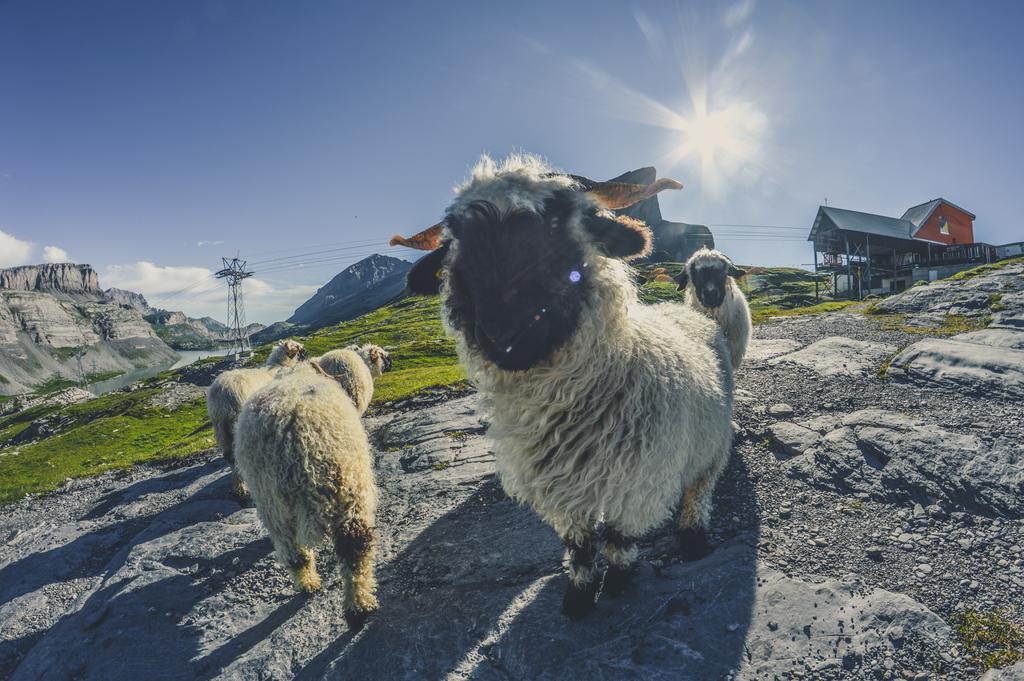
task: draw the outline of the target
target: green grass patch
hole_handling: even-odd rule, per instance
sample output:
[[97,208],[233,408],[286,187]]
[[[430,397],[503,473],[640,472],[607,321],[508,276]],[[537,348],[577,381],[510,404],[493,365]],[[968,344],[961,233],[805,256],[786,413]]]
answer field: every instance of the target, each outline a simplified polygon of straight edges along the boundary
[[62,347],[58,348],[56,347],[50,348],[51,355],[60,360],[65,361],[76,356],[83,348],[74,346],[70,347]]
[[[460,385],[466,381],[466,372],[459,366],[453,341],[445,336],[441,321],[440,298],[415,296],[403,299],[368,313],[358,318],[319,330],[305,337],[299,337],[312,357],[331,350],[354,344],[372,343],[388,348],[393,362],[393,369],[377,379],[373,403],[381,403],[410,397],[428,388]],[[265,360],[273,344],[269,344],[258,349],[253,362],[259,363]]]
[[58,376],[54,376],[41,383],[36,385],[33,393],[40,395],[45,395],[72,387],[78,386],[80,382],[76,380],[69,379]]
[[803,307],[789,308],[782,308],[770,305],[766,306],[751,304],[752,320],[754,324],[762,324],[768,321],[773,317],[780,317],[814,314],[820,314],[842,310],[858,303],[858,301],[850,300],[842,301],[827,301]]
[[920,326],[907,324],[908,315],[901,313],[884,313],[869,307],[865,312],[877,320],[883,330],[898,331],[911,334],[942,336],[948,336],[986,328],[991,321],[991,317],[987,315],[972,317],[961,315],[947,315],[938,326]]
[[[57,434],[35,443],[0,449],[0,503],[10,503],[27,494],[53,491],[67,478],[85,477],[151,460],[186,456],[215,445],[207,417],[205,402],[200,398],[184,404],[169,413],[145,405],[146,400],[156,391],[142,390],[134,393],[112,394],[113,399],[103,400],[106,396],[60,409],[60,416],[73,418],[73,423]],[[14,426],[26,427],[29,422],[24,420]],[[9,426],[2,432],[7,435],[14,429]]]
[[1009,259],[983,265],[956,273],[945,279],[955,281],[971,279],[996,270],[1002,269],[1011,265],[1020,264],[1024,264],[1024,256],[1014,257]]
[[1005,307],[1002,302],[1002,294],[996,293],[998,294],[990,294],[989,299],[989,307],[990,311],[995,312],[1002,311]]
[[982,612],[975,610],[968,610],[954,617],[953,625],[966,653],[974,663],[985,669],[1006,667],[1024,659],[1024,627],[1008,618],[1005,611]]

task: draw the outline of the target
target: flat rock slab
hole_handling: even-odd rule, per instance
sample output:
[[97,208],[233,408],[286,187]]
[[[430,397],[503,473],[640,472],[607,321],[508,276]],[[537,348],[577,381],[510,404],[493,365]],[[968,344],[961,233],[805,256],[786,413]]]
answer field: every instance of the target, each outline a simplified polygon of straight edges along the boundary
[[991,327],[984,329],[957,335],[952,338],[959,341],[985,345],[992,347],[1024,350],[1024,331],[1008,328]]
[[893,345],[856,340],[840,336],[832,336],[815,342],[798,351],[778,356],[768,360],[768,365],[791,364],[806,367],[823,376],[861,376],[875,372],[884,359],[897,350]]
[[802,344],[798,341],[791,339],[752,339],[749,344],[746,354],[744,358],[744,363],[760,363],[777,356],[792,352],[800,348]]
[[1002,296],[999,302],[1001,309],[994,314],[991,323],[993,327],[1009,328],[1024,331],[1024,292],[1019,293],[1007,294]]
[[1011,398],[1024,398],[1024,351],[1008,347],[987,345],[967,341],[958,337],[950,338],[927,338],[911,345],[894,357],[890,366],[889,375],[896,379],[918,384],[965,390],[975,393]]
[[925,506],[941,501],[988,513],[1013,517],[1024,517],[1024,449],[1015,438],[1004,436],[988,444],[972,435],[954,433],[905,415],[878,409],[866,409],[846,416],[837,427],[822,434],[816,433],[812,423],[794,424],[805,429],[802,441],[790,435],[791,449],[798,449],[816,435],[820,436],[816,443],[803,450],[803,455],[784,462],[789,474],[844,491],[865,492],[878,499],[898,502],[915,501]]

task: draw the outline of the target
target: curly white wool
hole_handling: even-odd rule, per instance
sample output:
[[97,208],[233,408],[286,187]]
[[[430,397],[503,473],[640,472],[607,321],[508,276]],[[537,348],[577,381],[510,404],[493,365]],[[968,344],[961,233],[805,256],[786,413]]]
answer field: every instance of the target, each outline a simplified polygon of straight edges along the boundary
[[[602,256],[584,236],[578,217],[569,223],[584,248],[594,289],[576,334],[545,363],[525,372],[502,371],[471,346],[451,324],[447,324],[461,358],[485,400],[500,478],[508,494],[531,505],[565,538],[587,535],[601,518],[620,532],[635,538],[668,520],[686,489],[711,489],[728,460],[732,436],[731,425],[733,382],[728,350],[717,324],[682,304],[641,305],[627,264]],[[499,167],[488,159],[477,166],[451,210],[483,198],[505,209],[518,206],[538,207],[547,196],[571,183],[565,176],[547,176],[548,168],[532,157],[514,157]],[[691,521],[703,527],[709,522],[711,493],[699,494]],[[447,297],[447,282],[442,283],[442,295]]]
[[364,414],[372,399],[374,388],[374,376],[365,359],[352,348],[344,348],[330,351],[312,360],[339,383],[354,403],[360,415]]
[[[298,587],[309,591],[320,587],[312,552],[327,535],[331,535],[342,558],[346,611],[368,612],[376,608],[372,537],[378,497],[369,442],[356,407],[338,383],[320,374],[307,362],[285,371],[250,397],[243,408],[236,427],[237,449],[236,466],[250,491],[259,516],[274,544],[279,561],[290,569]],[[370,536],[369,543],[346,562],[344,546],[360,531]]]
[[[233,463],[235,454],[234,431],[235,423],[246,399],[273,379],[277,372],[296,363],[303,349],[302,344],[288,339],[274,347],[263,366],[231,370],[220,374],[209,387],[207,393],[207,406],[216,441],[229,463]],[[245,491],[236,475],[234,482],[236,494],[244,495]]]

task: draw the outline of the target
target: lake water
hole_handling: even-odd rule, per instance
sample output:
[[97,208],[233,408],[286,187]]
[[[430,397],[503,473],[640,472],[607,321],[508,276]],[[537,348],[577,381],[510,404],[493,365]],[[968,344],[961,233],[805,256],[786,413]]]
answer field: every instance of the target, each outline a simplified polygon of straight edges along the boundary
[[162,365],[140,368],[110,379],[89,384],[86,388],[95,395],[100,395],[123,388],[136,382],[144,380],[168,369],[174,369],[186,366],[206,357],[217,356],[224,356],[231,353],[231,349],[212,349],[214,350],[176,351],[180,359],[169,365]]

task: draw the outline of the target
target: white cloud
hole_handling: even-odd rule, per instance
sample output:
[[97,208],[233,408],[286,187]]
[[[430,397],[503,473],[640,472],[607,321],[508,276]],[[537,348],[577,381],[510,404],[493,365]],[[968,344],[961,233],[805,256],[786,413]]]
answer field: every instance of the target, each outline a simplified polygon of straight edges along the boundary
[[29,264],[31,255],[34,251],[34,245],[32,242],[21,240],[1,230],[0,231],[0,267],[7,267],[19,265]]
[[201,240],[197,242],[197,247],[214,246],[223,244],[225,242],[222,240]]
[[72,262],[66,250],[55,246],[47,246],[43,248],[42,257],[42,261],[48,263],[63,263]]
[[[141,292],[152,306],[172,310],[180,310],[192,317],[210,316],[224,322],[227,317],[227,286],[223,281],[214,278],[212,269],[196,266],[163,266],[147,261],[139,261],[134,263],[108,266],[103,277],[103,285]],[[288,318],[296,308],[317,290],[320,286],[271,282],[256,277],[245,280],[242,286],[247,321],[267,324]]]

